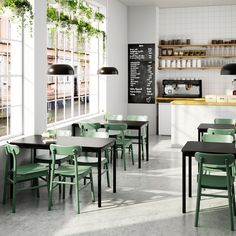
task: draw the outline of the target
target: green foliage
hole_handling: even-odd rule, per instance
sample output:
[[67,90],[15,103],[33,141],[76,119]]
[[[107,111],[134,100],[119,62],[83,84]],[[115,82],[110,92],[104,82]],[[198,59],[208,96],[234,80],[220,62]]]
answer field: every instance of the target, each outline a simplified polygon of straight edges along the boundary
[[3,12],[7,9],[10,9],[11,11],[14,15],[11,20],[15,20],[18,24],[19,22],[19,18],[22,19],[23,19],[24,26],[27,26],[31,28],[29,29],[32,29],[33,17],[33,13],[32,6],[28,0],[2,0],[0,7],[1,12]]
[[100,22],[103,22],[105,18],[105,17],[102,13],[98,12],[96,12],[94,16],[94,19]]
[[52,6],[48,5],[47,12],[47,16],[48,22],[54,23],[57,26],[61,26],[69,30],[73,27],[76,27],[78,34],[79,41],[81,42],[85,41],[85,38],[90,37],[97,37],[102,36],[103,38],[104,49],[105,47],[105,40],[106,36],[105,32],[98,29],[92,25],[90,21],[93,19],[98,22],[104,22],[105,17],[102,13],[98,12],[94,12],[93,8],[87,3],[82,0],[55,0],[61,7],[61,9],[67,9],[71,12],[73,16],[65,14],[65,11],[61,10],[60,11]]

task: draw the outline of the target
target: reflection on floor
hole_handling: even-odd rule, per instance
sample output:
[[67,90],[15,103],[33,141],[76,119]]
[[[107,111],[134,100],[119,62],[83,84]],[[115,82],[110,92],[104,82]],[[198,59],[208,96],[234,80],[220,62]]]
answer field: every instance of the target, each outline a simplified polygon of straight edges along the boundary
[[[5,206],[0,205],[0,235],[91,235],[95,235],[99,236],[104,235],[133,235],[137,236],[150,235],[160,236],[185,235],[189,236],[196,235],[236,235],[230,231],[229,220],[229,215],[227,205],[227,199],[213,199],[202,201],[200,217],[200,224],[198,228],[194,227],[194,217],[196,189],[196,180],[194,171],[193,184],[194,182],[193,191],[194,195],[192,199],[187,199],[187,214],[181,214],[181,151],[170,147],[170,137],[164,137],[152,136],[150,139],[150,162],[142,161],[142,169],[137,169],[137,159],[134,167],[128,160],[127,172],[123,170],[122,160],[118,159],[117,176],[117,193],[113,194],[111,189],[107,188],[105,176],[103,177],[102,208],[98,209],[97,203],[92,203],[89,191],[83,190],[80,195],[81,197],[81,214],[77,215],[75,209],[75,197],[70,197],[67,190],[66,198],[64,201],[60,198],[57,190],[55,191],[52,212],[47,212],[47,194],[45,190],[41,190],[41,196],[38,200],[35,193],[30,191],[22,192],[17,195],[17,203],[16,214],[11,214],[11,205],[9,201]],[[196,170],[196,164],[194,161],[194,170]]]

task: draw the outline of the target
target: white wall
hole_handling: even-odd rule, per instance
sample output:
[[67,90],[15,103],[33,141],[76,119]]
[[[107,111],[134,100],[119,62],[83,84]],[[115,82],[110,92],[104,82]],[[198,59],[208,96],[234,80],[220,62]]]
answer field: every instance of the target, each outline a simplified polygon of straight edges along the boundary
[[[174,8],[160,9],[160,39],[170,40],[171,39],[191,39],[191,43],[200,44],[210,43],[212,39],[236,39],[236,5],[232,6],[220,6],[198,7]],[[203,83],[203,96],[207,94],[225,94],[227,90],[232,88],[231,82],[232,80],[232,76],[220,76],[220,69],[215,69],[213,70],[162,70],[159,74],[159,80],[170,78],[189,78],[189,77],[202,79]],[[236,47],[233,52],[236,56]]]
[[[155,43],[157,46],[158,38],[158,24],[157,26],[159,15],[159,8],[152,6],[144,6],[136,7],[128,7],[128,44],[143,43]],[[128,114],[133,114],[146,115],[149,117],[150,125],[150,134],[155,134],[156,130],[156,104],[128,104]],[[126,83],[126,88],[128,85],[128,80]],[[156,52],[157,54],[157,49]],[[127,56],[127,51],[126,54]],[[157,64],[157,59],[156,62]]]
[[113,1],[108,1],[107,12],[107,66],[113,66],[117,68],[119,72],[118,76],[107,76],[107,83],[106,92],[107,98],[106,111],[111,114],[123,114],[125,117],[127,114],[127,108],[128,90],[127,86],[128,82],[128,72],[127,49],[128,51],[127,42],[127,7],[123,4],[116,0],[111,0]]

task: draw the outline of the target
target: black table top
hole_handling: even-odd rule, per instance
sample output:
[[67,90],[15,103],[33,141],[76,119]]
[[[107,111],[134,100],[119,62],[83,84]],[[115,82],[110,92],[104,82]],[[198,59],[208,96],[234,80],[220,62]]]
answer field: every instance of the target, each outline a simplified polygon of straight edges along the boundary
[[[144,125],[150,124],[149,123],[149,121],[139,121],[123,120],[109,120],[108,123],[124,123],[128,125],[128,129],[137,129],[143,126]],[[103,122],[98,122],[103,126],[107,123]],[[72,126],[78,126],[78,123],[73,123]]]
[[216,153],[222,153],[232,154],[236,155],[236,151],[235,144],[233,143],[220,143],[208,142],[204,142],[190,141],[186,143],[182,149],[182,152],[186,155],[191,154],[189,155],[194,155],[195,152]]
[[[85,150],[95,151],[100,149],[101,150],[107,147],[114,145],[116,139],[114,138],[103,138],[83,137],[79,137],[63,136],[59,136],[56,141],[55,144],[68,146],[71,145],[76,145],[80,146]],[[22,148],[26,148],[45,149],[49,149],[50,145],[50,143],[44,143],[42,138],[41,135],[33,135],[31,136],[25,137],[11,142],[11,144],[14,144],[19,146]]]
[[221,129],[235,129],[235,126],[232,124],[214,124],[206,123],[202,123],[198,126],[198,130],[200,131],[204,131],[206,132],[208,128]]

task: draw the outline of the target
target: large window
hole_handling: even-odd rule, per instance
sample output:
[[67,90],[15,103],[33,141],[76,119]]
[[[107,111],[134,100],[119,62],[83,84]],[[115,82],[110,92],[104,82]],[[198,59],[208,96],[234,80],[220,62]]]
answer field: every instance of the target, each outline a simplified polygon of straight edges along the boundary
[[[98,68],[103,64],[103,56],[104,40],[102,36],[97,37],[93,36],[89,37],[81,37],[77,30],[72,28],[65,28],[49,23],[48,26],[48,66],[55,63],[70,64],[75,69],[75,76],[48,76],[47,95],[47,110],[48,124],[62,122],[66,120],[85,115],[98,113],[99,105],[99,89],[98,91],[99,84],[97,72]],[[99,23],[91,19],[90,22],[95,28],[105,30],[105,23]],[[97,6],[93,5],[94,12],[99,12],[102,10]]]
[[14,136],[22,134],[22,82],[23,84],[22,75],[23,74],[22,67],[22,63],[23,59],[22,48],[23,43],[22,40],[22,31],[18,25],[11,23],[8,17],[2,15],[0,18],[0,140],[8,136]]

